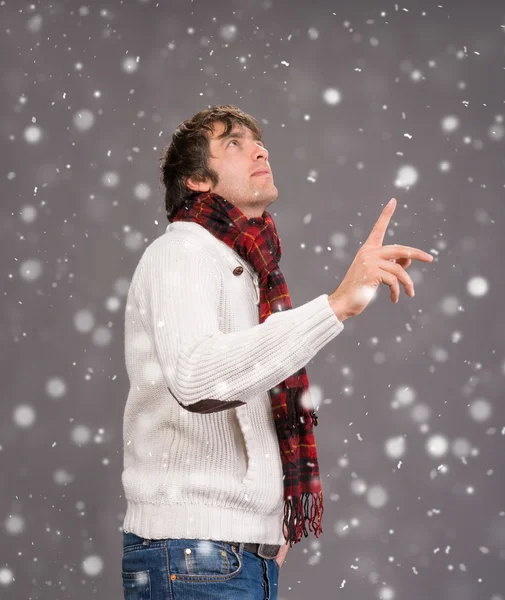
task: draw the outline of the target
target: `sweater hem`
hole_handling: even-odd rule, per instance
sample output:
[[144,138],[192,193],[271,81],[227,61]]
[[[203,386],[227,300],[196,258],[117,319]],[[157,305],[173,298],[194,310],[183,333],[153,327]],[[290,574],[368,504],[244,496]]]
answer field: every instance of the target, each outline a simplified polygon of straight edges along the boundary
[[239,509],[220,506],[200,505],[190,504],[160,505],[141,503],[127,500],[127,509],[123,524],[123,531],[133,533],[141,537],[151,539],[200,539],[244,543],[261,543],[277,545],[282,545],[286,543],[282,530],[283,514],[261,514]]

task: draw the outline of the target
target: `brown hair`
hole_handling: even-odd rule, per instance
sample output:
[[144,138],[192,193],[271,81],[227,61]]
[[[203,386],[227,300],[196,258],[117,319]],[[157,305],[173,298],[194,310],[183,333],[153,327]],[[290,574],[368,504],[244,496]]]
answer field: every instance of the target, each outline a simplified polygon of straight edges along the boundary
[[209,179],[215,187],[218,183],[218,173],[208,166],[208,160],[210,155],[209,138],[208,133],[213,134],[214,124],[219,121],[225,125],[225,129],[219,138],[225,137],[232,129],[234,124],[245,126],[258,138],[262,139],[262,130],[257,120],[234,105],[214,105],[209,108],[201,111],[179,124],[173,134],[171,143],[164,148],[160,158],[161,180],[165,187],[165,208],[168,221],[170,222],[174,214],[190,199],[201,192],[189,189],[185,183],[189,176],[200,182]]

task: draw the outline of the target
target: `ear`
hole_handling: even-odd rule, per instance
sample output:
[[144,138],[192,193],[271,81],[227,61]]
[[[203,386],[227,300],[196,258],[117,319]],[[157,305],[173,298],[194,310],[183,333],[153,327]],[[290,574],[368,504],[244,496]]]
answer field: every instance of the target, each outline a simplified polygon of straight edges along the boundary
[[200,182],[197,181],[190,177],[191,178],[187,178],[185,183],[187,187],[193,191],[205,192],[210,191],[211,186],[209,182],[208,181]]

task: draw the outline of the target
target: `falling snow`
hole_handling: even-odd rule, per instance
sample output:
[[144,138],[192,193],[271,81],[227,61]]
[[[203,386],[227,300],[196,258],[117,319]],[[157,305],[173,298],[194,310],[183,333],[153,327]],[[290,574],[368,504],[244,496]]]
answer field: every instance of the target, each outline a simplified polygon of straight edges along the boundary
[[[295,307],[336,289],[390,197],[398,202],[382,244],[418,247],[436,257],[430,265],[414,259],[408,270],[417,294],[408,297],[401,282],[399,304],[392,304],[388,286],[362,288],[367,311],[346,321],[344,331],[307,364],[311,387],[301,399],[303,408],[315,408],[320,422],[315,430],[325,502],[322,537],[311,536],[289,551],[279,579],[279,599],[334,598],[336,587],[351,598],[386,600],[504,600],[505,514],[503,495],[505,332],[503,309],[503,219],[505,118],[503,89],[505,14],[490,0],[470,6],[421,3],[378,5],[371,1],[343,9],[338,3],[300,3],[292,11],[278,2],[211,4],[140,0],[94,4],[0,2],[6,63],[3,75],[3,255],[4,414],[0,453],[5,481],[0,508],[5,540],[0,567],[0,598],[61,599],[121,597],[121,537],[126,505],[122,479],[122,442],[142,459],[159,465],[163,478],[143,484],[143,493],[169,504],[180,502],[184,490],[170,482],[171,430],[164,411],[169,396],[159,395],[154,412],[138,415],[136,433],[122,430],[128,382],[124,361],[124,321],[132,309],[126,303],[133,273],[146,247],[166,230],[166,217],[156,160],[177,124],[211,104],[231,103],[254,115],[261,124],[280,198],[269,209],[283,239],[282,265]],[[141,386],[162,386],[172,376],[145,329],[133,342],[135,349],[151,356],[141,367]],[[192,468],[192,456],[185,456],[187,486],[227,496],[226,482]],[[272,433],[245,426],[251,470],[279,458],[268,453],[257,462],[251,449]],[[153,430],[167,445],[157,454],[142,436]],[[132,594],[150,582],[144,567],[132,579]],[[185,435],[198,435],[188,411],[180,410]],[[254,505],[255,491],[245,479],[242,507]],[[209,440],[200,439],[210,462],[217,454]],[[197,550],[206,556],[215,547],[203,539]],[[225,393],[231,382],[221,380],[215,394]],[[246,408],[256,417],[262,406]],[[190,515],[188,532],[198,525]]]

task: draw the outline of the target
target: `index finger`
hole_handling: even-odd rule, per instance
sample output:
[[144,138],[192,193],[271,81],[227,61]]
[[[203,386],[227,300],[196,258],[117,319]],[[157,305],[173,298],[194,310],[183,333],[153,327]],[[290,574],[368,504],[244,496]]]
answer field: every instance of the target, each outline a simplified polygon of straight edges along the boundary
[[384,237],[387,227],[396,207],[396,199],[392,198],[390,202],[384,208],[382,212],[367,239],[362,246],[382,246]]
[[386,259],[394,259],[402,257],[421,260],[426,262],[430,262],[434,259],[433,255],[414,247],[399,245],[389,245],[381,248],[379,254],[380,257]]

